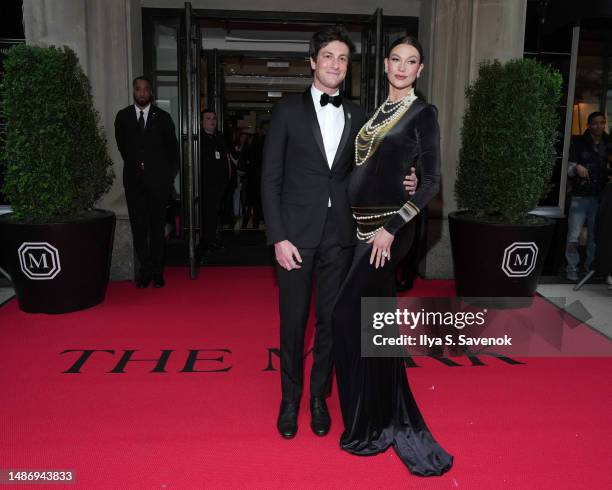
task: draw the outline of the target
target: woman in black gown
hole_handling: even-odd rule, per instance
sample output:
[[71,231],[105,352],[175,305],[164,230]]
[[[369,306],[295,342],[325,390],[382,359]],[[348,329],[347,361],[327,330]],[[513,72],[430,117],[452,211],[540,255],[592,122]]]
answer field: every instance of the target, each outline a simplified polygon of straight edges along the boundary
[[[424,476],[440,475],[450,469],[453,459],[434,439],[427,427],[409,388],[402,358],[361,357],[360,297],[395,296],[394,269],[407,253],[414,237],[414,218],[438,192],[440,179],[439,131],[436,108],[415,97],[413,84],[423,68],[422,48],[416,39],[406,36],[393,43],[385,60],[385,68],[389,82],[389,97],[362,128],[356,140],[356,165],[351,175],[348,192],[357,226],[358,241],[351,268],[339,294],[334,311],[333,326],[333,344],[339,395],[345,429],[340,442],[341,448],[353,454],[370,455],[382,452],[392,445],[400,458],[413,473]],[[408,196],[401,184],[402,178],[412,166],[420,168],[420,184],[413,196]]]

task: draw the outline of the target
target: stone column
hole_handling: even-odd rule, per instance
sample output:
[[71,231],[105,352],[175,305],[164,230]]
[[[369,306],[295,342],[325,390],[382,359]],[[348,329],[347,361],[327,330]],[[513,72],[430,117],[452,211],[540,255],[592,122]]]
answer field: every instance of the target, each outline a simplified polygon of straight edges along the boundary
[[424,272],[428,278],[452,278],[453,274],[447,214],[457,209],[454,193],[458,158],[461,141],[460,132],[466,103],[465,90],[468,84],[476,78],[479,64],[483,60],[496,58],[503,61],[515,58],[522,58],[526,15],[526,0],[432,0],[428,2],[422,2],[420,19],[429,23],[419,28],[426,37],[426,57],[429,61],[428,83],[430,102],[438,107],[441,132],[442,170],[441,198],[430,206],[429,235],[429,250],[425,261]]
[[63,0],[59,2],[52,0],[23,0],[26,43],[40,46],[69,46],[76,52],[84,71],[90,79],[95,108],[100,112],[101,123],[105,129],[109,154],[114,162],[115,181],[107,194],[101,198],[97,206],[114,211],[117,215],[117,223],[111,270],[111,279],[131,279],[133,275],[133,257],[131,237],[122,180],[123,163],[115,143],[114,132],[114,118],[119,109],[131,103],[132,99],[131,79],[142,73],[142,42],[141,9],[140,0]]

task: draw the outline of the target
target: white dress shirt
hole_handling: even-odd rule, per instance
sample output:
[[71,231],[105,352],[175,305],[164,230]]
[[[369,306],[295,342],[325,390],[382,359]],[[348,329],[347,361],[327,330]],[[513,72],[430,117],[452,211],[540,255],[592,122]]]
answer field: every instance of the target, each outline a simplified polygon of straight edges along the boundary
[[[320,98],[323,93],[312,85],[311,92],[316,113],[323,141],[328,165],[331,169],[341,138],[344,128],[345,121],[344,116],[344,111],[342,106],[336,107],[331,103],[321,107]],[[338,95],[338,90],[333,96]]]
[[152,104],[148,104],[145,108],[141,108],[136,104],[134,104],[134,108],[135,106],[137,120],[139,120],[140,116],[140,111],[143,111],[143,114],[145,125],[146,126],[149,110]]
[[[336,107],[331,103],[321,107],[320,99],[323,92],[311,85],[311,94],[323,141],[328,167],[329,165],[330,171],[334,161],[344,128],[345,121],[344,118],[344,111],[342,106]],[[328,200],[328,207],[331,207],[331,197]],[[331,95],[333,96],[338,95],[339,91]]]

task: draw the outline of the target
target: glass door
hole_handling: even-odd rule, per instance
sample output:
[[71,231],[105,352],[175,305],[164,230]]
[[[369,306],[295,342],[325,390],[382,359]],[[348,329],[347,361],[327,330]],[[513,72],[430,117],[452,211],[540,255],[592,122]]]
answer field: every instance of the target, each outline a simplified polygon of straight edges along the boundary
[[[306,19],[285,13],[271,13],[195,10],[187,2],[182,9],[143,9],[144,71],[152,80],[158,104],[170,113],[175,123],[181,151],[180,171],[175,180],[173,202],[169,211],[166,261],[168,265],[189,265],[191,278],[197,277],[203,223],[202,208],[206,190],[202,188],[203,160],[201,112],[205,107],[216,112],[218,119],[218,127],[230,147],[245,136],[249,145],[259,136],[263,137],[274,103],[287,93],[300,92],[310,84],[311,76],[306,55],[311,34],[324,25],[316,14]],[[372,111],[385,98],[386,90],[382,60],[389,33],[407,29],[412,33],[416,32],[417,18],[383,18],[383,11],[379,9],[371,16],[352,16],[344,21],[353,39],[362,49],[352,64],[354,78],[346,77],[344,92],[346,96]],[[262,234],[265,226],[259,210],[256,190],[249,194],[249,189],[257,189],[258,185],[248,186],[248,175],[224,198],[220,237],[224,245],[206,255],[206,264],[268,264],[271,260]]]
[[186,2],[181,21],[179,39],[179,88],[180,110],[179,125],[181,156],[181,190],[183,217],[183,233],[187,247],[190,278],[195,279],[197,275],[198,267],[196,251],[201,235],[201,225],[202,219],[200,211],[201,190],[200,139],[200,74],[199,70],[200,62],[201,38],[200,29],[190,3]]
[[362,43],[361,50],[362,54],[361,77],[361,104],[368,114],[381,104],[383,100],[383,92],[385,88],[383,81],[383,45],[384,41],[383,14],[383,10],[380,8],[374,12],[370,21],[366,26],[362,35]]

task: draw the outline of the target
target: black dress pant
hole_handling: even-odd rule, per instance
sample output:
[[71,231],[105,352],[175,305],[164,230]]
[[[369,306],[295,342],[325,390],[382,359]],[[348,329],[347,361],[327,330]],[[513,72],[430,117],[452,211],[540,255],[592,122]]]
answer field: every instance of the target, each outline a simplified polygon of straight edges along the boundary
[[313,276],[316,280],[315,335],[313,353],[313,364],[310,381],[310,397],[324,397],[329,393],[331,384],[332,358],[332,340],[331,317],[336,296],[349,268],[353,253],[353,247],[341,247],[337,229],[329,211],[322,238],[318,247],[298,250],[302,258],[301,268],[288,271],[277,265],[279,292],[280,328],[281,387],[283,401],[299,402],[302,393],[304,372],[303,364],[305,330],[309,314]]
[[163,272],[164,251],[165,243],[164,232],[166,217],[166,208],[169,194],[158,188],[151,188],[141,182],[139,182],[126,186],[125,191],[133,239],[134,248],[139,265],[139,273],[141,277],[149,277]]
[[204,192],[202,198],[202,238],[200,247],[204,249],[209,246],[215,241],[217,231],[219,224],[220,214],[225,193],[225,185],[217,187],[210,187],[204,188]]

